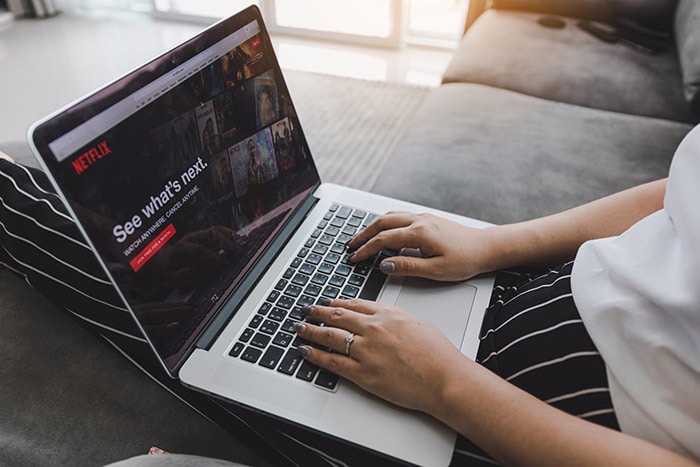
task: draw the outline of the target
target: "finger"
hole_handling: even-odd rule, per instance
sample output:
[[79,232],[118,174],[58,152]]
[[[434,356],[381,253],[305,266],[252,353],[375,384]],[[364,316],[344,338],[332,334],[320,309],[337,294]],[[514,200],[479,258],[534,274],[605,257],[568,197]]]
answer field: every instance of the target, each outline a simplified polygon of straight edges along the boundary
[[441,263],[441,257],[436,257],[424,258],[412,256],[395,256],[381,261],[380,270],[387,275],[397,275],[428,278],[433,279],[439,279],[445,276]]
[[298,336],[323,348],[330,349],[340,354],[347,355],[346,350],[350,350],[351,346],[361,337],[344,329],[335,328],[330,326],[319,326],[304,322],[294,323],[294,328]]
[[383,251],[387,252],[398,251],[405,249],[419,249],[424,246],[420,244],[420,239],[417,235],[417,230],[413,224],[412,225],[385,231],[379,233],[356,250],[350,259],[354,262],[362,261]]
[[371,223],[354,237],[347,245],[351,248],[358,248],[364,244],[379,233],[383,231],[408,226],[411,222],[410,213],[399,211],[392,211],[378,217]]
[[350,357],[336,353],[327,352],[310,346],[303,345],[298,347],[298,349],[305,359],[314,364],[320,367],[330,371],[342,377],[350,380],[354,380],[354,376],[360,371],[360,363],[356,360]]
[[[334,301],[334,305],[325,306],[317,305],[302,307],[301,312],[308,320],[317,323],[322,323],[328,326],[345,330],[357,333],[361,332],[361,314],[346,308],[344,301]],[[336,304],[340,302],[340,306]]]

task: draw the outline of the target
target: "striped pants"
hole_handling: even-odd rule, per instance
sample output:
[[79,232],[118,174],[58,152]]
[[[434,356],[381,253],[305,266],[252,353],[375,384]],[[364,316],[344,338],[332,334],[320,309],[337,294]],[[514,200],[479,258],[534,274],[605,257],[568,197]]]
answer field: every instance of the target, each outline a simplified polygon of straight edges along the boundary
[[[0,263],[16,274],[82,325],[101,336],[107,343],[165,389],[277,464],[284,465],[373,465],[378,461],[372,454],[319,434],[206,396],[186,388],[167,376],[155,359],[143,336],[133,321],[43,172],[0,159]],[[478,357],[480,363],[512,383],[561,410],[599,424],[618,429],[609,395],[604,364],[585,330],[572,299],[569,282],[572,262],[551,270],[524,270],[499,272],[482,331]],[[493,465],[491,458],[468,440],[459,437],[452,465]],[[389,465],[386,459],[381,459],[381,465]]]

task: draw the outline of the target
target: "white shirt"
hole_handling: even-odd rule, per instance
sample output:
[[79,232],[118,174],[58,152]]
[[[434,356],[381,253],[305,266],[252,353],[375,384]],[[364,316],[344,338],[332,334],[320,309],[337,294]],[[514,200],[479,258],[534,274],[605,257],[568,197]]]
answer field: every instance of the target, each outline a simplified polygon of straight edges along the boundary
[[622,431],[700,460],[700,125],[689,133],[677,149],[671,167],[663,209],[640,221],[620,236],[586,242],[580,249],[575,260],[572,276],[573,297],[588,331],[606,363],[612,401]]

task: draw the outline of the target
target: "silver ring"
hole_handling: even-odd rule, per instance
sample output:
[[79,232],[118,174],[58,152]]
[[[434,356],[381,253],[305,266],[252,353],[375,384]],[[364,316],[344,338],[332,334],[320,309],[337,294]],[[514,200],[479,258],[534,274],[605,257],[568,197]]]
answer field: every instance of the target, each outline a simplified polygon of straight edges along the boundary
[[345,339],[345,355],[348,356],[350,355],[350,347],[354,340],[355,334],[353,333],[348,333],[348,334]]

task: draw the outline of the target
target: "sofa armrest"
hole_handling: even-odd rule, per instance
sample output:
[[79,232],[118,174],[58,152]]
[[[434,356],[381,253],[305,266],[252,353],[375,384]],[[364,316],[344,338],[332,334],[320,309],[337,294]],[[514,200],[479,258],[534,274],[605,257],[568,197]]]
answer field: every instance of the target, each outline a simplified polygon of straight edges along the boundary
[[664,31],[670,31],[673,21],[675,11],[679,0],[491,0],[493,8],[523,10],[579,18],[583,18],[601,21],[613,21],[619,19],[628,20],[648,28]]
[[501,9],[523,10],[579,18],[585,18],[597,20],[606,20],[611,19],[614,15],[614,1],[608,0],[569,0],[565,1],[559,0],[492,0],[492,7]]
[[470,0],[468,8],[467,13],[464,30],[465,33],[478,17],[487,9],[488,5],[488,0]]

